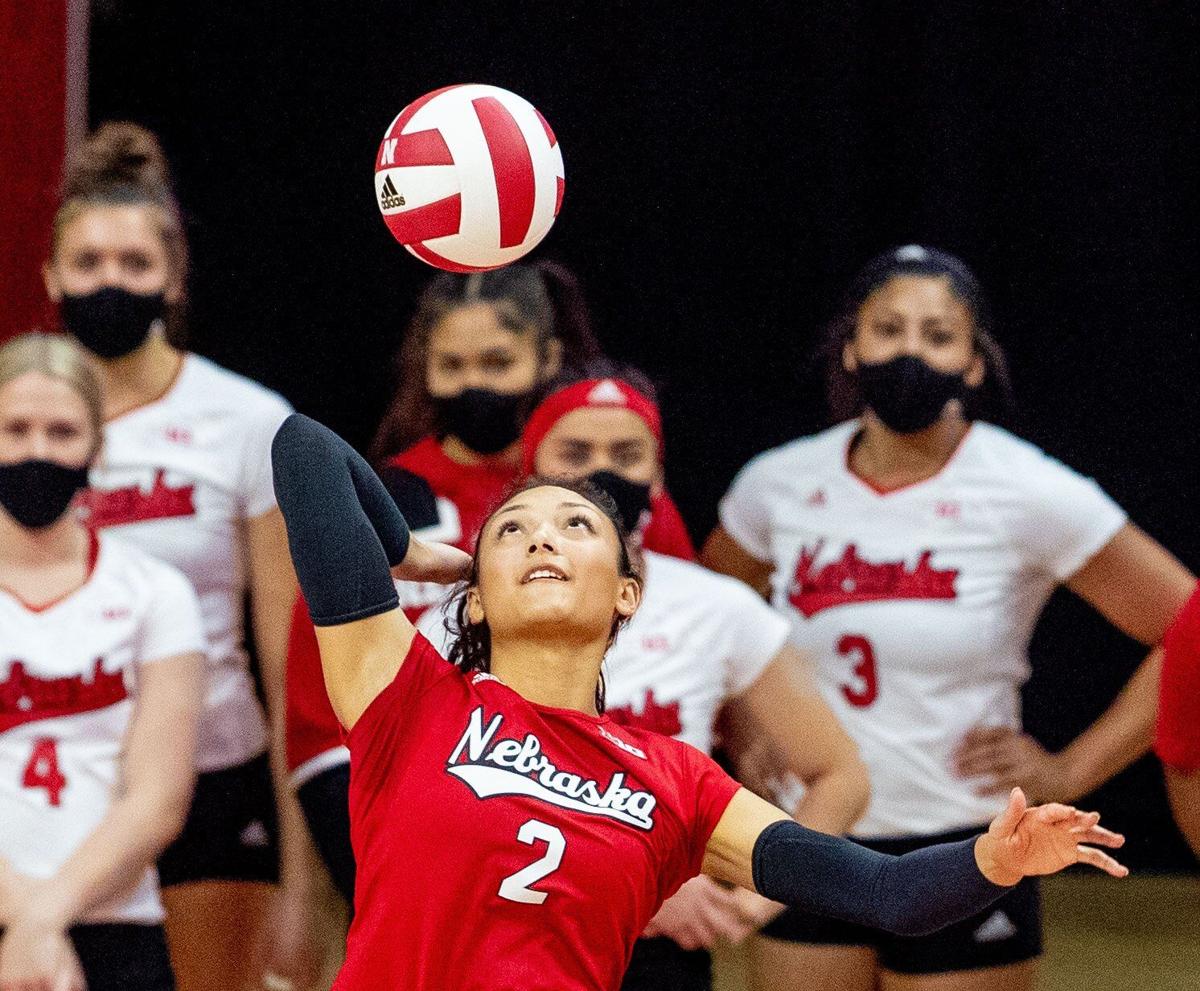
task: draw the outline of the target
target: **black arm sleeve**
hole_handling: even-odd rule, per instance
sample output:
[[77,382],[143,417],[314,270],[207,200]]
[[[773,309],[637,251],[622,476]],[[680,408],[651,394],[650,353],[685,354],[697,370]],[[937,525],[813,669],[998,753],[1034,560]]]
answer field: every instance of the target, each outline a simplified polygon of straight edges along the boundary
[[788,820],[768,826],[756,840],[752,862],[754,885],[763,896],[812,912],[904,935],[923,935],[978,913],[1011,889],[990,882],[979,870],[974,857],[974,840],[935,845],[899,856],[882,855],[846,839],[815,832]]
[[380,480],[361,456],[329,429],[301,414],[291,414],[281,425],[271,445],[275,492],[286,526],[292,559],[315,626],[332,626],[376,615],[396,607],[399,600],[388,568],[404,560],[410,539],[407,524]]

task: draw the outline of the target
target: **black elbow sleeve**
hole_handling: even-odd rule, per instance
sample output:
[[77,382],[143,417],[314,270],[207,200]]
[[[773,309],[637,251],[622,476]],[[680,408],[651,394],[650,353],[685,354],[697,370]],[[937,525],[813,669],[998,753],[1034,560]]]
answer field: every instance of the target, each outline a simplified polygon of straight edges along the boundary
[[315,625],[337,625],[395,609],[399,601],[388,569],[405,558],[409,537],[407,525],[379,479],[361,457],[336,434],[307,417],[294,413],[283,422],[272,443],[272,463],[276,496],[285,521],[292,560]]
[[812,912],[904,935],[924,935],[983,910],[1010,889],[990,883],[979,870],[974,859],[974,840],[935,845],[898,857],[878,853],[853,842],[809,830],[790,820],[769,825],[757,838],[752,859],[754,887],[766,897]]

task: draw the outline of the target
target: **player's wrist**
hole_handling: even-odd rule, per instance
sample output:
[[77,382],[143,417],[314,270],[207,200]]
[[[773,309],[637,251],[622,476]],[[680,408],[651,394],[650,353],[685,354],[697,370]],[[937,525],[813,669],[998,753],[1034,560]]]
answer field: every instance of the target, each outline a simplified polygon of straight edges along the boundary
[[1023,873],[1010,866],[1006,866],[1000,850],[1000,842],[988,832],[977,837],[974,847],[975,862],[979,870],[988,881],[999,886],[1010,887],[1018,883],[1024,877]]

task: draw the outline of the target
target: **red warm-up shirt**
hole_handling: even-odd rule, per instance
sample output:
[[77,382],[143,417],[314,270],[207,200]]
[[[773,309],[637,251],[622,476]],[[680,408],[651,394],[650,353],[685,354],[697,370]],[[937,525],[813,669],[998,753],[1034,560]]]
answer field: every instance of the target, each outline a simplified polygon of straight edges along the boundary
[[616,991],[636,940],[663,900],[699,871],[710,835],[739,786],[706,755],[674,739],[578,712],[533,704],[487,673],[462,674],[418,634],[396,678],[371,704],[349,733],[351,834],[358,865],[355,911],[344,964],[333,991],[403,988],[409,991]]

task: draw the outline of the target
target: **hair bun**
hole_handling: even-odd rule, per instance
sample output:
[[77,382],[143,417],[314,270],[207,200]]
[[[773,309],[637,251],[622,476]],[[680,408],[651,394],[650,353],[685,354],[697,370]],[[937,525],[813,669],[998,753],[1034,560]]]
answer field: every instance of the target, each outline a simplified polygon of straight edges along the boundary
[[64,193],[66,198],[84,196],[117,186],[130,186],[140,189],[155,198],[164,194],[170,195],[171,185],[170,171],[158,139],[147,129],[129,122],[107,122],[88,136],[73,156],[67,170]]

